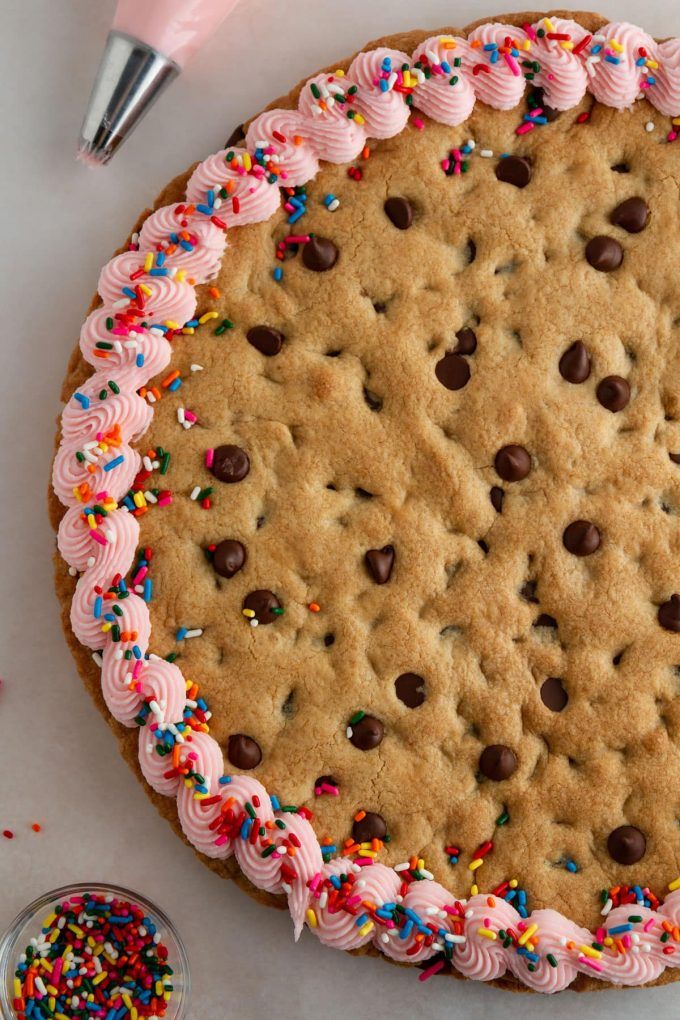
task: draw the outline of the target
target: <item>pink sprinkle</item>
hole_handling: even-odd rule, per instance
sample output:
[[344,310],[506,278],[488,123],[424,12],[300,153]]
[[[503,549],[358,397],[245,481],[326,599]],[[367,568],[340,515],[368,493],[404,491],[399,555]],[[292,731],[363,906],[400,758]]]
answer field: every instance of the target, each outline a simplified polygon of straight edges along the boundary
[[536,32],[533,27],[529,24],[523,25],[523,29],[527,35],[531,40],[535,42],[537,38]]
[[446,904],[443,908],[445,912],[454,916],[464,916],[464,912],[461,904],[457,904],[452,906]]
[[534,130],[535,126],[532,122],[525,122],[516,129],[516,135],[523,135],[528,133]]
[[354,863],[359,866],[362,867],[372,866],[374,862],[372,858],[365,858],[355,858]]
[[[213,464],[214,456],[214,448],[207,448],[205,455],[205,467],[211,468]],[[185,415],[186,417],[186,410]]]
[[295,211],[295,207],[289,202],[288,202],[284,204],[284,210],[288,212],[289,213],[291,213]]
[[518,64],[514,57],[509,53],[505,53],[504,58],[506,63],[510,68],[514,76],[520,77],[521,73]]
[[316,872],[318,873],[309,881],[308,886],[314,893],[317,889],[322,879],[322,876],[320,872]]
[[172,496],[168,495],[157,501],[157,506],[162,507],[169,505],[173,502]]
[[601,944],[606,936],[606,929],[602,927],[598,927],[596,931],[596,941]]
[[190,422],[194,424],[197,420],[197,416],[191,411],[185,408],[185,419]]
[[144,578],[148,572],[148,566],[142,566],[135,575],[132,581],[133,585],[139,584]]
[[628,949],[632,946],[632,942],[631,938],[629,934],[625,934],[622,939],[622,942],[625,948]]
[[645,924],[643,927],[643,932],[647,932],[654,926],[655,920],[652,916]]
[[455,160],[458,162],[462,161],[462,155],[459,149],[453,149],[452,152]]
[[599,972],[603,972],[603,966],[593,959],[583,956],[578,957],[580,963],[584,963],[592,969]]
[[322,792],[332,796],[339,796],[339,789],[327,783],[323,783],[320,788]]
[[553,73],[548,73],[547,78],[551,81],[555,80],[555,77]]
[[310,235],[289,235],[284,239],[284,243],[289,245],[296,244],[307,244],[310,240]]
[[425,126],[423,121],[419,118],[412,118],[412,122],[413,126],[420,131],[423,131]]
[[450,160],[448,159],[443,159],[441,162],[441,166],[445,173],[449,170],[450,164]]
[[678,137],[678,132],[674,131],[670,131],[668,135],[668,141],[671,142],[675,141]]
[[99,543],[100,545],[105,546],[108,544],[107,540],[103,534],[101,534],[98,530],[94,529],[90,531],[90,535],[92,539]]
[[140,659],[136,660],[132,675],[134,680],[138,678],[143,667],[143,660]]
[[221,834],[215,841],[215,846],[222,846],[227,842],[229,838],[226,834]]
[[355,893],[355,895],[347,898],[346,902],[346,906],[349,908],[360,903],[361,901],[361,895]]
[[539,116],[543,114],[543,108],[539,107],[537,107],[529,112],[529,116],[534,117],[535,117]]
[[444,960],[439,960],[428,968],[422,971],[418,978],[418,980],[422,982],[427,980],[439,972],[444,966]]

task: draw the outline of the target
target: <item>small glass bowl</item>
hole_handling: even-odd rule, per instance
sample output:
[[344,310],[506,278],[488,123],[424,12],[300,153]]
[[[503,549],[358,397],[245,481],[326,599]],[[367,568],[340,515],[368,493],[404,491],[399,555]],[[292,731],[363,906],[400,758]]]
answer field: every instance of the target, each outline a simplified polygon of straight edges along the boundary
[[39,934],[43,921],[55,904],[73,896],[89,893],[114,896],[140,906],[155,924],[168,953],[168,963],[173,971],[173,991],[163,1020],[183,1020],[187,1017],[190,994],[190,977],[188,959],[184,945],[175,926],[163,911],[143,896],[128,889],[104,883],[80,883],[49,891],[32,902],[17,916],[0,939],[0,1016],[5,1020],[14,1020],[17,1015],[13,1007],[14,993],[13,986],[14,974],[19,957],[33,938]]

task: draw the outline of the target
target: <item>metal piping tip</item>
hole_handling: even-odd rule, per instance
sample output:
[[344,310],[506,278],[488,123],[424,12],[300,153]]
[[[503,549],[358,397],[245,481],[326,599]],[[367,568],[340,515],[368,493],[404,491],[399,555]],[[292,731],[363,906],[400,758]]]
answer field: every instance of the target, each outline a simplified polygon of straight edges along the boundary
[[106,164],[167,86],[181,72],[178,65],[145,43],[117,31],[110,31],[81,129],[78,146],[78,159],[93,167]]

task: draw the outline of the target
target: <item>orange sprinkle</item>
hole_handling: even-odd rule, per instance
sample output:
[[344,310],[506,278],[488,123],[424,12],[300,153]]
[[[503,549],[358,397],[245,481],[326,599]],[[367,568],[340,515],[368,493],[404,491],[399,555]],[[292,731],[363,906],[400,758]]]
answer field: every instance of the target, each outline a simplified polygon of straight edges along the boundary
[[316,613],[320,612],[320,608],[322,608],[315,602],[311,602],[308,607],[310,611]]
[[493,908],[495,907],[496,903],[494,898],[490,896],[490,897],[487,898],[487,903],[488,907]]
[[298,135],[294,135],[293,137],[293,141],[296,146],[300,146],[303,142],[304,140],[302,136]]
[[369,159],[371,150],[370,149],[367,144],[363,149],[361,155],[364,160],[365,160]]
[[215,299],[219,299],[221,295],[220,290],[216,287],[213,286],[208,289],[208,293]]
[[41,831],[42,827],[39,823],[33,823],[31,826],[32,830],[37,833]]
[[172,382],[180,376],[180,372],[177,369],[172,372],[163,380],[161,384],[163,388],[167,388]]
[[360,811],[355,814],[354,819],[355,821],[359,821],[363,820],[366,816],[366,814],[365,810],[361,809]]

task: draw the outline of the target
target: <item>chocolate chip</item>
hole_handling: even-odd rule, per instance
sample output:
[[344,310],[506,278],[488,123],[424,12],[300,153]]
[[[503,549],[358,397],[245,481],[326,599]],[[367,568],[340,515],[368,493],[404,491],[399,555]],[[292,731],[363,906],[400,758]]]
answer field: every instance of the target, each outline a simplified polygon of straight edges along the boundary
[[365,557],[365,562],[370,575],[377,584],[384,584],[389,580],[393,567],[395,559],[395,555],[394,546],[387,545],[381,549],[371,549],[366,552]]
[[496,167],[496,176],[498,180],[512,185],[520,189],[526,187],[532,178],[532,165],[530,160],[524,157],[508,156],[501,159]]
[[675,464],[680,464],[680,453],[675,453],[669,452],[669,457],[671,461]]
[[383,840],[387,833],[387,826],[385,821],[380,814],[373,812],[365,812],[364,817],[359,820],[355,820],[352,827],[352,836],[357,843],[369,842],[375,839]]
[[453,391],[461,389],[466,385],[470,378],[470,370],[468,364],[461,355],[454,353],[448,353],[435,364],[435,374],[439,382],[448,389]]
[[505,494],[503,489],[497,486],[493,486],[490,491],[490,500],[493,507],[498,513],[502,513],[503,503]]
[[351,732],[349,738],[351,743],[360,750],[367,751],[375,748],[382,742],[384,735],[384,726],[382,722],[374,716],[365,714],[356,723],[350,724],[348,728]]
[[234,129],[225,143],[224,148],[228,149],[239,144],[245,137],[244,124],[239,124]]
[[241,482],[248,474],[250,469],[250,463],[247,453],[238,446],[227,444],[215,448],[213,456],[213,463],[210,470],[214,477],[220,481],[227,483]]
[[331,647],[335,642],[335,635],[331,633],[327,633],[324,637],[324,647]]
[[243,568],[246,558],[246,550],[242,543],[236,540],[228,539],[222,541],[215,547],[212,558],[212,564],[216,573],[225,578],[230,578]]
[[284,339],[283,334],[274,328],[264,325],[258,325],[248,330],[246,336],[249,343],[261,353],[268,357],[276,355],[280,352]]
[[339,254],[337,247],[329,238],[314,236],[304,245],[302,253],[302,260],[305,267],[313,272],[323,272],[332,268],[337,261]]
[[413,211],[410,202],[404,197],[393,196],[388,198],[384,204],[384,211],[391,222],[398,230],[406,230],[412,225],[413,217]]
[[514,482],[526,478],[531,469],[531,457],[525,448],[514,443],[501,448],[496,454],[494,462],[496,472],[504,481]]
[[395,691],[397,696],[408,708],[415,709],[424,703],[426,696],[423,689],[425,682],[422,676],[412,673],[404,673],[397,678],[395,682]]
[[612,224],[619,226],[629,233],[637,233],[642,231],[648,223],[649,209],[645,201],[640,197],[634,196],[620,203],[612,212],[611,219]]
[[499,781],[507,779],[515,772],[517,765],[516,755],[508,746],[500,744],[486,746],[479,757],[479,768],[483,775],[492,780]]
[[609,854],[613,860],[620,864],[629,865],[636,863],[646,854],[646,837],[638,828],[628,825],[624,825],[617,828],[610,833],[607,840],[607,847]]
[[680,596],[677,594],[673,594],[670,599],[659,606],[657,616],[659,624],[665,629],[672,632],[680,632]]
[[476,334],[472,328],[468,327],[464,327],[457,331],[455,335],[458,342],[452,353],[467,356],[475,353],[477,346],[477,339]]
[[281,614],[272,611],[281,608],[281,604],[275,594],[269,590],[260,589],[253,591],[246,596],[243,601],[243,609],[251,611],[255,614],[254,617],[248,616],[247,619],[256,619],[260,625],[265,625],[270,624],[277,620]]
[[611,170],[618,173],[625,174],[630,173],[630,164],[623,162],[611,165]]
[[573,384],[579,384],[587,380],[591,371],[591,363],[588,351],[582,341],[575,341],[562,355],[559,361],[559,372],[566,381]]
[[537,86],[532,90],[531,97],[535,105],[533,108],[540,107],[542,111],[541,116],[544,116],[552,124],[563,112],[551,107],[545,103],[543,88]]
[[554,712],[561,712],[567,705],[569,698],[560,678],[554,677],[550,677],[545,680],[540,689],[540,696],[543,703],[548,709]]
[[610,272],[619,268],[623,260],[623,249],[618,241],[608,236],[601,235],[593,238],[586,245],[585,253],[588,263],[595,269],[601,272]]
[[240,733],[230,735],[228,741],[227,755],[230,762],[234,767],[244,770],[249,770],[254,768],[261,762],[262,756],[261,750],[257,742],[252,738],[246,735]]
[[553,629],[558,629],[558,623],[554,617],[545,613],[541,613],[532,624],[533,627],[545,627]]
[[604,377],[597,386],[596,395],[599,402],[602,406],[613,413],[619,412],[626,407],[629,402],[631,393],[629,384],[626,379],[615,375]]
[[524,584],[520,590],[520,596],[529,603],[538,604],[539,600],[536,596],[537,586],[537,582],[533,580],[529,580]]
[[584,557],[592,554],[598,549],[601,543],[600,533],[596,526],[587,520],[576,520],[568,525],[563,533],[563,543],[568,552],[580,557]]

